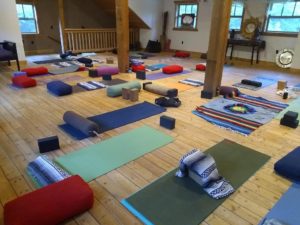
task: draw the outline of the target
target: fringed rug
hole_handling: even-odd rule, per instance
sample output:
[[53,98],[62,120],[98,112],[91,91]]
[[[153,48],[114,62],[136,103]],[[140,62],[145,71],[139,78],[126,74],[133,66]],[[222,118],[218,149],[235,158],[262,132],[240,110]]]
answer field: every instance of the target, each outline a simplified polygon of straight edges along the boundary
[[277,114],[288,106],[287,104],[283,104],[278,102],[270,101],[263,98],[250,96],[241,94],[238,98],[230,99],[218,98],[202,106],[197,107],[192,113],[216,125],[233,131],[245,135],[249,135],[258,128],[272,120]]

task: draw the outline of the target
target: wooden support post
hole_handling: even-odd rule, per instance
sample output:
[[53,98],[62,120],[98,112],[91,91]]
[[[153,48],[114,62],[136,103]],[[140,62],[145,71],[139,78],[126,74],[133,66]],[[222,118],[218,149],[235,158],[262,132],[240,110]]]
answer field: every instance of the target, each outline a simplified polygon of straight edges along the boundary
[[210,99],[217,96],[217,90],[221,85],[222,76],[225,59],[228,35],[230,16],[231,8],[232,4],[232,0],[214,0],[213,3],[212,17],[211,24],[209,45],[207,59],[207,64],[205,78],[205,82],[203,90],[201,93],[201,97]]
[[127,72],[127,71],[129,67],[129,15],[128,0],[115,0],[116,8],[116,18],[117,38],[118,62],[118,65],[120,72]]
[[60,36],[61,50],[63,54],[67,49],[67,39],[65,31],[65,23],[64,8],[64,4],[63,0],[58,0],[58,4],[59,18],[59,26]]

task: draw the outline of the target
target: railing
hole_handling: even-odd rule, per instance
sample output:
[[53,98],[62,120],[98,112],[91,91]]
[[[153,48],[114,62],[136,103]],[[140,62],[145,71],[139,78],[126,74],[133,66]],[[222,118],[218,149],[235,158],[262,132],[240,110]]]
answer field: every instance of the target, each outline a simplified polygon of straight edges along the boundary
[[[75,53],[78,52],[94,52],[110,50],[116,48],[117,44],[116,29],[65,29],[65,34],[67,41],[67,50],[70,50]],[[135,42],[139,41],[139,29],[130,29],[130,34],[129,41],[130,39],[130,44],[134,44]]]

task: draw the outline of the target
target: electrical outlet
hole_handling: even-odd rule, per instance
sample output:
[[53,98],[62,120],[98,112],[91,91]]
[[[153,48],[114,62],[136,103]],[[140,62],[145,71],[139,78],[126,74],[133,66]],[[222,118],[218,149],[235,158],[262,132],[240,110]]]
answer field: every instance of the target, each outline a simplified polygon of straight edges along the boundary
[[183,46],[184,42],[184,41],[181,42]]
[[276,54],[280,53],[279,52],[279,50],[276,50]]

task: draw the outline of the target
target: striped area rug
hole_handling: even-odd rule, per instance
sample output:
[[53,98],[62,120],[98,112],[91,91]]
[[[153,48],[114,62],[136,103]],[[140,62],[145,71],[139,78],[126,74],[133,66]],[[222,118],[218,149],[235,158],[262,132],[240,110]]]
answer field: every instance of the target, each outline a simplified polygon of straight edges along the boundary
[[[203,106],[198,106],[192,113],[204,119],[209,122],[221,127],[245,135],[249,135],[258,128],[267,122],[260,122],[251,120],[246,118],[245,119],[246,115],[241,116],[238,114],[229,113],[225,111],[216,110],[218,109],[211,107],[211,103]],[[267,100],[263,98],[250,96],[242,94],[242,95],[229,100],[234,101],[237,103],[241,103],[245,105],[249,105],[262,108],[268,111],[272,114],[278,113],[287,107],[289,105]]]

